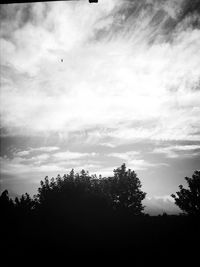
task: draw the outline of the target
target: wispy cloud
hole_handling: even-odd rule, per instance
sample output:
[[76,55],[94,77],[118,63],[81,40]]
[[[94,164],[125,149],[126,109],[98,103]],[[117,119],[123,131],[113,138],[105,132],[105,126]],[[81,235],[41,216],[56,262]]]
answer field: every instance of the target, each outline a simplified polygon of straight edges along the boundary
[[30,148],[27,150],[20,151],[16,151],[12,154],[15,156],[17,156],[21,157],[30,155],[33,152],[53,152],[59,150],[59,147],[53,146],[50,146],[46,147],[40,147]]
[[[198,139],[199,135],[194,135],[199,131],[200,101],[199,81],[200,77],[199,67],[200,63],[199,49],[200,43],[200,32],[198,27],[191,27],[193,17],[188,15],[180,20],[178,15],[182,9],[182,4],[175,1],[156,2],[144,1],[140,3],[128,1],[110,1],[103,1],[95,6],[82,1],[76,3],[44,4],[32,4],[21,8],[17,5],[6,9],[6,14],[1,32],[1,46],[3,77],[3,84],[1,92],[1,114],[2,126],[10,133],[21,133],[30,135],[37,132],[42,133],[55,131],[66,134],[72,131],[108,128],[112,129],[111,137],[121,136],[121,142],[138,138],[166,140],[187,140]],[[139,119],[144,123],[139,128],[130,125]],[[13,19],[8,23],[11,14],[15,14],[14,10],[18,11]],[[151,126],[147,121],[154,121]],[[126,129],[122,123],[126,122]],[[26,14],[28,19],[23,19]]]
[[173,145],[175,146],[160,147],[156,148],[151,152],[153,153],[164,154],[169,158],[186,157],[192,157],[200,155],[200,145]]
[[128,160],[138,157],[138,155],[139,155],[141,154],[137,151],[127,151],[129,152],[121,153],[112,153],[108,154],[108,156],[113,157],[117,157],[121,159]]
[[135,170],[146,170],[147,168],[156,167],[164,166],[168,166],[168,164],[164,163],[152,163],[145,160],[144,160],[140,154],[140,152],[136,151],[127,151],[129,152],[117,153],[111,153],[106,156],[111,157],[118,158],[124,162],[131,168]]
[[80,158],[89,156],[93,157],[97,154],[93,152],[91,153],[84,153],[74,152],[66,151],[64,152],[60,152],[56,153],[53,155],[54,159],[58,160],[62,160],[66,159],[64,160],[73,159],[78,159]]
[[[67,151],[61,152],[55,152],[56,149],[52,149],[55,147],[41,147],[39,148],[31,149],[28,151],[19,151],[13,154],[12,158],[5,156],[0,158],[1,172],[2,176],[7,175],[11,175],[15,174],[15,178],[14,176],[13,179],[21,178],[28,179],[29,175],[35,175],[37,176],[46,173],[46,175],[51,174],[57,174],[61,172],[63,173],[72,168],[72,167],[76,167],[77,171],[79,171],[84,168],[90,170],[95,168],[100,167],[98,160],[92,160],[91,157],[95,157],[97,153],[84,153]],[[32,151],[37,151],[38,152],[33,154]],[[44,154],[44,151],[49,152]],[[90,160],[87,159],[90,158]]]

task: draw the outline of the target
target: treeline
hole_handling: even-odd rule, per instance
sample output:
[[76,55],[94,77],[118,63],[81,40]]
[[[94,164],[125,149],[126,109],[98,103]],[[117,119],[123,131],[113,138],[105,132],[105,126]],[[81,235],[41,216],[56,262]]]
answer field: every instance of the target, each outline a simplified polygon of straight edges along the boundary
[[[114,175],[111,177],[106,177],[102,178],[102,176],[90,175],[87,171],[83,170],[79,173],[75,173],[73,169],[62,177],[59,175],[55,178],[49,179],[47,175],[44,180],[40,182],[40,186],[38,189],[38,193],[31,198],[28,193],[23,194],[20,198],[16,197],[14,201],[10,198],[7,189],[0,195],[0,205],[1,213],[7,215],[15,209],[17,212],[26,214],[41,210],[52,213],[81,212],[81,211],[98,213],[102,211],[105,212],[106,210],[113,211],[127,212],[133,215],[144,215],[143,211],[145,207],[141,204],[147,194],[141,190],[142,185],[136,173],[130,169],[127,170],[125,163],[122,166],[114,170]],[[171,195],[174,199],[177,206],[186,214],[195,216],[199,216],[200,212],[200,171],[195,171],[191,178],[185,177],[188,184],[188,189],[185,189],[181,184],[179,187],[179,191]]]
[[[36,195],[31,197],[27,193],[14,200],[10,198],[7,189],[0,195],[0,210],[2,227],[3,231],[1,237],[1,246],[8,249],[11,246],[17,247],[20,244],[27,244],[30,246],[44,248],[58,245],[70,249],[79,248],[84,249],[93,243],[91,250],[95,247],[116,249],[123,248],[133,248],[137,251],[146,246],[153,246],[159,249],[161,243],[166,245],[171,242],[171,238],[181,239],[181,233],[184,232],[184,239],[191,243],[198,237],[198,221],[200,209],[200,171],[195,171],[191,179],[186,177],[188,184],[188,190],[180,186],[180,191],[173,195],[175,202],[186,214],[192,216],[163,216],[151,217],[144,213],[144,207],[141,202],[145,197],[146,193],[141,190],[142,185],[136,173],[123,164],[120,168],[115,169],[112,177],[98,177],[83,170],[79,173],[75,173],[73,169],[67,174],[62,177],[59,175],[55,178],[50,179],[47,177],[41,182]],[[186,231],[192,224],[192,230],[189,232]]]
[[20,198],[16,197],[14,201],[9,197],[7,189],[3,192],[0,198],[1,210],[2,208],[7,212],[15,208],[19,213],[30,213],[33,211],[40,211],[54,213],[60,214],[74,212],[75,213],[83,211],[89,213],[94,213],[105,212],[106,210],[121,211],[125,211],[137,215],[142,215],[144,207],[141,202],[145,197],[146,193],[141,190],[141,183],[135,172],[130,169],[126,170],[125,163],[121,167],[114,170],[114,176],[106,178],[98,177],[95,175],[90,176],[89,173],[83,170],[79,173],[75,173],[73,168],[69,174],[65,174],[62,178],[59,174],[56,178],[51,178],[45,177],[44,181],[41,181],[38,189],[38,193],[32,198],[27,193],[22,195]]

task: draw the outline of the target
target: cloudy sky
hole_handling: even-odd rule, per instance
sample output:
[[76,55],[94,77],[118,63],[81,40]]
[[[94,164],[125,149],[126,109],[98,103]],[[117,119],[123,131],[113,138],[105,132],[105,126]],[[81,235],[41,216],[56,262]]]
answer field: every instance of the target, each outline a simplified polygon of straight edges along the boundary
[[34,195],[39,185],[39,181],[47,175],[51,177],[63,174],[74,168],[77,172],[84,168],[93,174],[111,175],[113,170],[124,163],[130,168],[136,171],[143,185],[142,189],[147,193],[145,204],[148,210],[157,211],[178,212],[169,195],[178,190],[179,183],[185,185],[184,176],[191,176],[195,169],[200,169],[200,11],[198,0],[139,0],[99,0],[99,4],[89,4],[87,0],[25,4],[1,5],[0,16],[1,25],[0,29],[1,83],[0,97],[1,147],[0,153],[1,191],[7,188],[12,196],[27,192]]

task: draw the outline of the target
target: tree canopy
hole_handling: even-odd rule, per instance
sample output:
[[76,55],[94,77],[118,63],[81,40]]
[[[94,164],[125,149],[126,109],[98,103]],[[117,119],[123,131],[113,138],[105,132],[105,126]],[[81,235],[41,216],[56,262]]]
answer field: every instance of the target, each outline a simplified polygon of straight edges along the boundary
[[5,206],[15,207],[21,213],[27,214],[35,210],[47,213],[63,214],[80,213],[84,211],[85,214],[96,213],[105,213],[107,209],[114,211],[128,211],[135,215],[141,215],[144,208],[142,201],[145,197],[146,193],[141,190],[141,183],[135,172],[130,169],[126,170],[126,166],[124,163],[122,166],[114,170],[114,175],[111,177],[98,177],[95,175],[90,175],[87,171],[83,170],[79,173],[75,173],[73,169],[62,177],[59,175],[55,178],[49,179],[47,175],[40,183],[40,187],[38,188],[38,192],[32,199],[27,193],[18,198],[13,201],[9,198],[7,190],[2,193],[1,198],[1,203]]
[[200,216],[200,171],[195,170],[191,178],[187,177],[185,177],[185,181],[186,180],[188,185],[188,189],[184,188],[183,185],[179,185],[179,189],[181,189],[175,194],[170,195],[175,199],[175,203],[183,212],[189,214],[187,215]]
[[146,193],[144,193],[141,189],[141,183],[135,172],[130,169],[126,170],[126,166],[124,163],[122,166],[114,170],[114,176],[101,180],[100,186],[105,193],[109,200],[111,202],[114,209],[131,211],[133,214],[137,215],[141,214],[144,208],[143,204],[142,206],[142,201],[145,197]]
[[83,210],[89,212],[94,212],[107,209],[109,208],[115,210],[126,210],[132,212],[132,214],[137,215],[142,214],[143,208],[142,201],[145,197],[146,193],[142,192],[141,187],[141,183],[135,172],[128,169],[127,171],[124,163],[121,167],[114,170],[114,176],[106,178],[98,178],[94,175],[90,176],[89,173],[83,170],[79,173],[75,173],[73,168],[70,173],[63,176],[58,175],[56,179],[45,177],[44,181],[41,181],[38,193],[35,197],[36,206],[53,210],[54,206],[58,212],[58,208],[69,212],[73,205],[73,210]]
[[[193,253],[195,246],[195,240],[199,241],[199,220],[193,216],[152,216],[144,216],[142,201],[145,197],[146,193],[141,190],[141,182],[134,171],[126,168],[124,164],[114,170],[113,176],[107,177],[99,177],[90,174],[84,170],[79,173],[75,173],[73,169],[65,175],[50,179],[46,176],[40,183],[37,194],[32,197],[26,193],[12,201],[6,189],[0,196],[1,228],[3,229],[1,236],[1,246],[7,250],[11,247],[21,255],[22,249],[31,252],[31,256],[37,247],[39,252],[51,257],[53,253],[57,256],[64,255],[66,260],[74,251],[76,256],[82,254],[89,257],[93,254],[98,253],[101,258],[103,250],[111,255],[121,255],[122,250],[130,249],[130,256],[134,255],[138,258],[138,253],[142,252],[141,259],[145,250],[145,256],[151,247],[153,252],[157,251],[165,245],[165,252],[169,248],[177,252],[177,243],[170,240],[179,240],[179,248],[184,249],[186,243],[190,244],[190,248]],[[180,185],[180,190],[175,197],[178,205],[188,214],[198,214],[199,210],[199,173],[197,170],[192,177],[186,179],[189,184],[189,189],[185,189]]]

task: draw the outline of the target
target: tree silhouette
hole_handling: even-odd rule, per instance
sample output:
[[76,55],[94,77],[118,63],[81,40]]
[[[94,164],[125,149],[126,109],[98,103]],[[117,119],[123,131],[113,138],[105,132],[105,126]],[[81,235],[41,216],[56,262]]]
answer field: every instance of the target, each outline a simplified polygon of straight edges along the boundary
[[103,187],[106,192],[107,195],[111,200],[114,209],[130,211],[132,214],[136,215],[140,215],[145,207],[142,205],[142,201],[145,197],[146,193],[144,193],[141,189],[141,183],[135,172],[130,169],[126,170],[126,166],[124,163],[121,167],[114,170],[114,177],[105,178]]
[[75,212],[80,213],[84,211],[86,213],[103,213],[108,208],[115,210],[129,210],[135,215],[140,215],[144,208],[142,205],[142,201],[145,197],[146,193],[141,191],[141,183],[135,172],[128,169],[126,172],[126,167],[124,163],[121,167],[114,170],[114,176],[112,177],[98,179],[95,175],[91,176],[84,170],[75,174],[73,168],[69,174],[65,174],[62,178],[59,174],[56,179],[52,178],[50,181],[48,177],[45,177],[44,181],[41,181],[38,193],[35,197],[36,206],[40,209],[53,211],[57,213],[60,211],[63,215],[63,212]]
[[91,177],[88,172],[82,170],[80,174],[76,173],[75,175],[73,168],[70,173],[63,176],[58,175],[56,179],[52,178],[50,181],[48,177],[45,177],[44,181],[40,181],[40,186],[38,189],[38,193],[35,197],[36,209],[40,210],[44,213],[53,214],[57,216],[68,217],[73,220],[73,216],[81,216],[84,214],[86,216],[93,214],[101,213],[107,205],[106,201],[99,188],[99,183],[96,183],[95,178]]
[[182,185],[179,185],[180,191],[176,192],[176,196],[175,194],[170,195],[175,199],[175,203],[181,210],[189,215],[200,216],[200,171],[198,171],[196,170],[192,176],[192,178],[186,177],[185,178],[188,184],[189,189],[185,189]]
[[13,211],[14,207],[14,203],[12,199],[9,197],[8,190],[4,190],[1,195],[0,198],[0,207],[1,213],[5,215],[6,213],[6,215]]
[[35,203],[33,199],[32,199],[28,193],[23,194],[20,198],[16,197],[15,200],[15,207],[18,211],[19,212],[23,214],[23,215],[27,215],[31,213],[30,212],[34,209],[35,205]]
[[[49,179],[47,176],[40,184],[37,195],[32,198],[27,193],[18,198],[14,201],[10,198],[7,189],[0,195],[0,212],[2,229],[0,246],[6,251],[11,252],[10,247],[14,252],[21,253],[22,249],[32,254],[36,248],[41,251],[46,255],[53,250],[56,256],[64,255],[66,261],[71,254],[74,261],[74,255],[78,256],[82,255],[86,256],[107,254],[112,255],[122,255],[126,257],[128,254],[135,258],[142,252],[141,256],[145,253],[158,251],[161,252],[170,248],[177,253],[177,243],[172,244],[171,240],[179,240],[178,249],[182,252],[185,248],[186,243],[190,244],[186,252],[194,253],[198,249],[195,244],[199,239],[199,220],[194,216],[176,216],[163,214],[163,216],[143,216],[143,208],[142,201],[145,197],[145,193],[141,191],[141,183],[135,172],[129,169],[124,165],[114,170],[114,175],[111,177],[98,177],[83,170],[79,173],[75,173],[73,169],[67,175]],[[192,178],[186,178],[189,185],[189,189],[185,189],[181,186],[177,196],[173,195],[177,203],[186,213],[195,215],[199,214],[199,196],[200,188],[199,184],[200,176],[200,171],[195,171]]]

